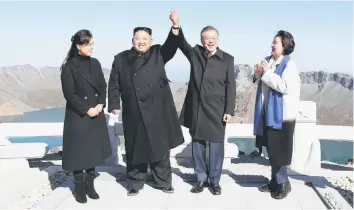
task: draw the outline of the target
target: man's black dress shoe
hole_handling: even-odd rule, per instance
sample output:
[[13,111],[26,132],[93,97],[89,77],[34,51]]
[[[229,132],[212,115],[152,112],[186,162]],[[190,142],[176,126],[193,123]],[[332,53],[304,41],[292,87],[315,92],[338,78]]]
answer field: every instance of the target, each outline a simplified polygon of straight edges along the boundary
[[287,196],[291,191],[291,186],[289,181],[287,181],[287,182],[279,184],[277,184],[277,186],[274,192],[271,193],[271,196],[275,199],[282,199],[286,197],[287,197]]
[[208,182],[204,181],[205,182],[199,182],[194,186],[193,187],[191,190],[192,193],[199,193],[203,191],[205,187],[208,187]]
[[221,189],[220,185],[216,184],[218,185],[216,185],[212,183],[211,183],[209,187],[210,192],[214,195],[220,195],[221,193]]
[[259,188],[258,190],[262,192],[271,192],[275,191],[275,190],[277,186],[274,180],[271,180],[271,181]]
[[174,193],[174,188],[171,186],[163,188],[162,187],[162,191],[166,193],[171,193],[169,194]]
[[130,189],[127,194],[129,196],[134,196],[138,194],[139,192],[139,190],[135,189]]

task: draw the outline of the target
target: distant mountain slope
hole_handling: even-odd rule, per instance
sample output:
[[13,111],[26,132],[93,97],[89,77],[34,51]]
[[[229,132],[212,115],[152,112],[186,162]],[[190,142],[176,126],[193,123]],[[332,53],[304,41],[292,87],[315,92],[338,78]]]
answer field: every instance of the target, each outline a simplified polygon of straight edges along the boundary
[[[61,91],[60,76],[60,70],[56,67],[46,67],[38,69],[30,65],[18,65],[10,67],[0,67],[0,116],[19,114],[23,112],[54,107],[61,107],[66,104]],[[310,100],[317,103],[318,124],[345,125],[353,125],[353,78],[349,75],[338,73],[328,73],[320,71],[318,72],[305,72],[300,73],[302,83],[301,92],[301,100]],[[253,71],[252,66],[239,64],[235,66],[237,74],[236,101],[236,106],[234,122],[252,123],[253,119],[253,112],[256,89],[256,85],[252,83]],[[177,110],[181,110],[185,96],[188,83],[171,83],[171,90],[173,94]],[[109,69],[104,69],[104,73],[106,80],[108,80],[110,71]]]

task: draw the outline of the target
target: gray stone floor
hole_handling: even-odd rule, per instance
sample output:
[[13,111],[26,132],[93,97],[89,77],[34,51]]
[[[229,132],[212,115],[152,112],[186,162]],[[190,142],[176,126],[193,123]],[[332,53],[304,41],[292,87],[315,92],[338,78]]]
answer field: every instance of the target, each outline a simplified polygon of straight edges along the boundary
[[60,186],[36,204],[35,209],[81,209],[79,208],[92,209],[100,208],[107,209],[282,209],[326,209],[326,207],[321,201],[313,189],[305,185],[303,181],[296,179],[291,179],[292,191],[287,198],[280,200],[272,199],[269,193],[262,193],[256,189],[265,182],[258,181],[248,182],[237,182],[231,177],[225,174],[222,177],[221,181],[222,191],[222,195],[218,196],[214,196],[206,189],[201,194],[193,194],[189,192],[193,183],[187,183],[179,176],[173,173],[173,182],[175,189],[175,194],[166,194],[151,187],[151,183],[148,181],[143,190],[136,196],[130,197],[126,195],[126,181],[116,181],[116,177],[109,173],[101,171],[95,182],[97,190],[101,197],[99,200],[90,200],[85,204],[80,204],[75,201],[71,191],[73,188],[72,178],[70,178]]
[[[333,198],[335,207],[341,202],[340,209],[352,209],[339,193],[328,183],[324,177],[326,171],[322,170],[314,173],[309,176],[298,174],[291,174],[290,179],[293,189],[288,197],[282,200],[274,200],[269,193],[260,193],[257,188],[266,182],[270,174],[270,168],[266,162],[258,161],[260,163],[236,163],[230,164],[225,160],[223,174],[221,178],[222,195],[214,196],[207,189],[199,194],[190,194],[193,178],[193,169],[189,160],[170,158],[173,171],[173,184],[175,188],[175,194],[166,194],[151,187],[151,183],[148,178],[147,183],[141,193],[133,197],[127,196],[126,185],[124,178],[125,167],[123,163],[121,167],[103,166],[97,168],[99,175],[95,181],[96,188],[101,198],[97,200],[88,200],[88,204],[80,204],[76,202],[72,194],[73,182],[71,175],[65,182],[65,176],[58,178],[54,178],[57,188],[51,188],[48,180],[54,173],[62,171],[60,161],[50,161],[38,168],[33,168],[25,170],[13,169],[15,170],[0,173],[1,186],[0,191],[0,209],[108,209],[281,209],[327,209],[314,189],[319,191],[322,196],[327,195]],[[352,171],[327,171],[333,175],[348,176],[352,177]],[[312,182],[315,188],[310,187],[304,183]]]

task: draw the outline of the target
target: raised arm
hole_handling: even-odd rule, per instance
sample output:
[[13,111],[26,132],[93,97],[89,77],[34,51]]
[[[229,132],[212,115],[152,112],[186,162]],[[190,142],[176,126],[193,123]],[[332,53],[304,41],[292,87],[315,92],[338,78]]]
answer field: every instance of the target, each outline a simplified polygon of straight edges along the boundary
[[173,58],[176,53],[178,48],[178,44],[179,40],[178,39],[178,35],[179,29],[173,29],[174,25],[170,30],[170,31],[166,40],[162,46],[161,47],[160,52],[164,61],[165,64]]
[[234,116],[235,103],[236,95],[236,80],[235,71],[234,58],[232,58],[229,64],[227,71],[226,79],[225,84],[225,97],[226,101],[225,106],[225,113],[223,114],[228,114],[232,116]]
[[179,17],[178,13],[174,11],[172,11],[170,15],[170,19],[171,19],[173,25],[172,28],[172,33],[176,36],[177,40],[177,45],[185,56],[186,56],[190,62],[193,54],[193,49],[188,43],[185,38],[182,30],[180,26]]
[[179,46],[179,48],[189,61],[190,63],[193,55],[193,50],[192,46],[188,43],[184,36],[182,29],[180,28],[179,32],[180,40],[178,48]]
[[77,95],[77,91],[76,88],[72,69],[70,64],[66,64],[62,70],[61,75],[61,81],[62,89],[64,97],[69,105],[77,112],[84,117],[90,108],[90,106],[81,98]]
[[170,60],[173,58],[176,53],[178,48],[179,38],[179,21],[177,12],[173,11],[171,11],[170,15],[170,19],[172,23],[172,26],[170,30],[167,38],[165,42],[161,47],[160,51],[165,64]]
[[116,58],[113,62],[111,71],[108,84],[108,112],[112,112],[114,110],[120,110],[121,106],[120,105],[120,90],[119,79],[120,81],[119,70],[117,64],[117,60]]

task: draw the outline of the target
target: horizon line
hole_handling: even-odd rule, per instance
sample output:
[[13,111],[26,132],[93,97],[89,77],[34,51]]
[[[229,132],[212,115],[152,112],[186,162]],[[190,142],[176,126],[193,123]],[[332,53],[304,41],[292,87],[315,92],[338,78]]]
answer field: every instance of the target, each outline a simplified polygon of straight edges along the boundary
[[[17,66],[28,66],[32,67],[36,69],[51,68],[61,68],[58,66],[53,66],[45,65],[41,67],[39,67],[28,63],[26,64],[17,64],[10,66],[0,65],[0,68],[5,67],[5,68],[9,68]],[[338,72],[340,71],[335,72],[331,72],[323,70],[309,70],[307,71],[299,71],[299,73],[314,72],[323,72],[331,74],[336,74],[336,73],[349,75],[349,76],[353,77],[353,71],[349,73],[350,72]],[[239,65],[246,65],[252,68],[253,70],[252,64],[242,63],[235,63],[235,67]],[[111,68],[102,67],[102,70],[111,70]],[[166,71],[167,73],[168,71],[165,67]]]

